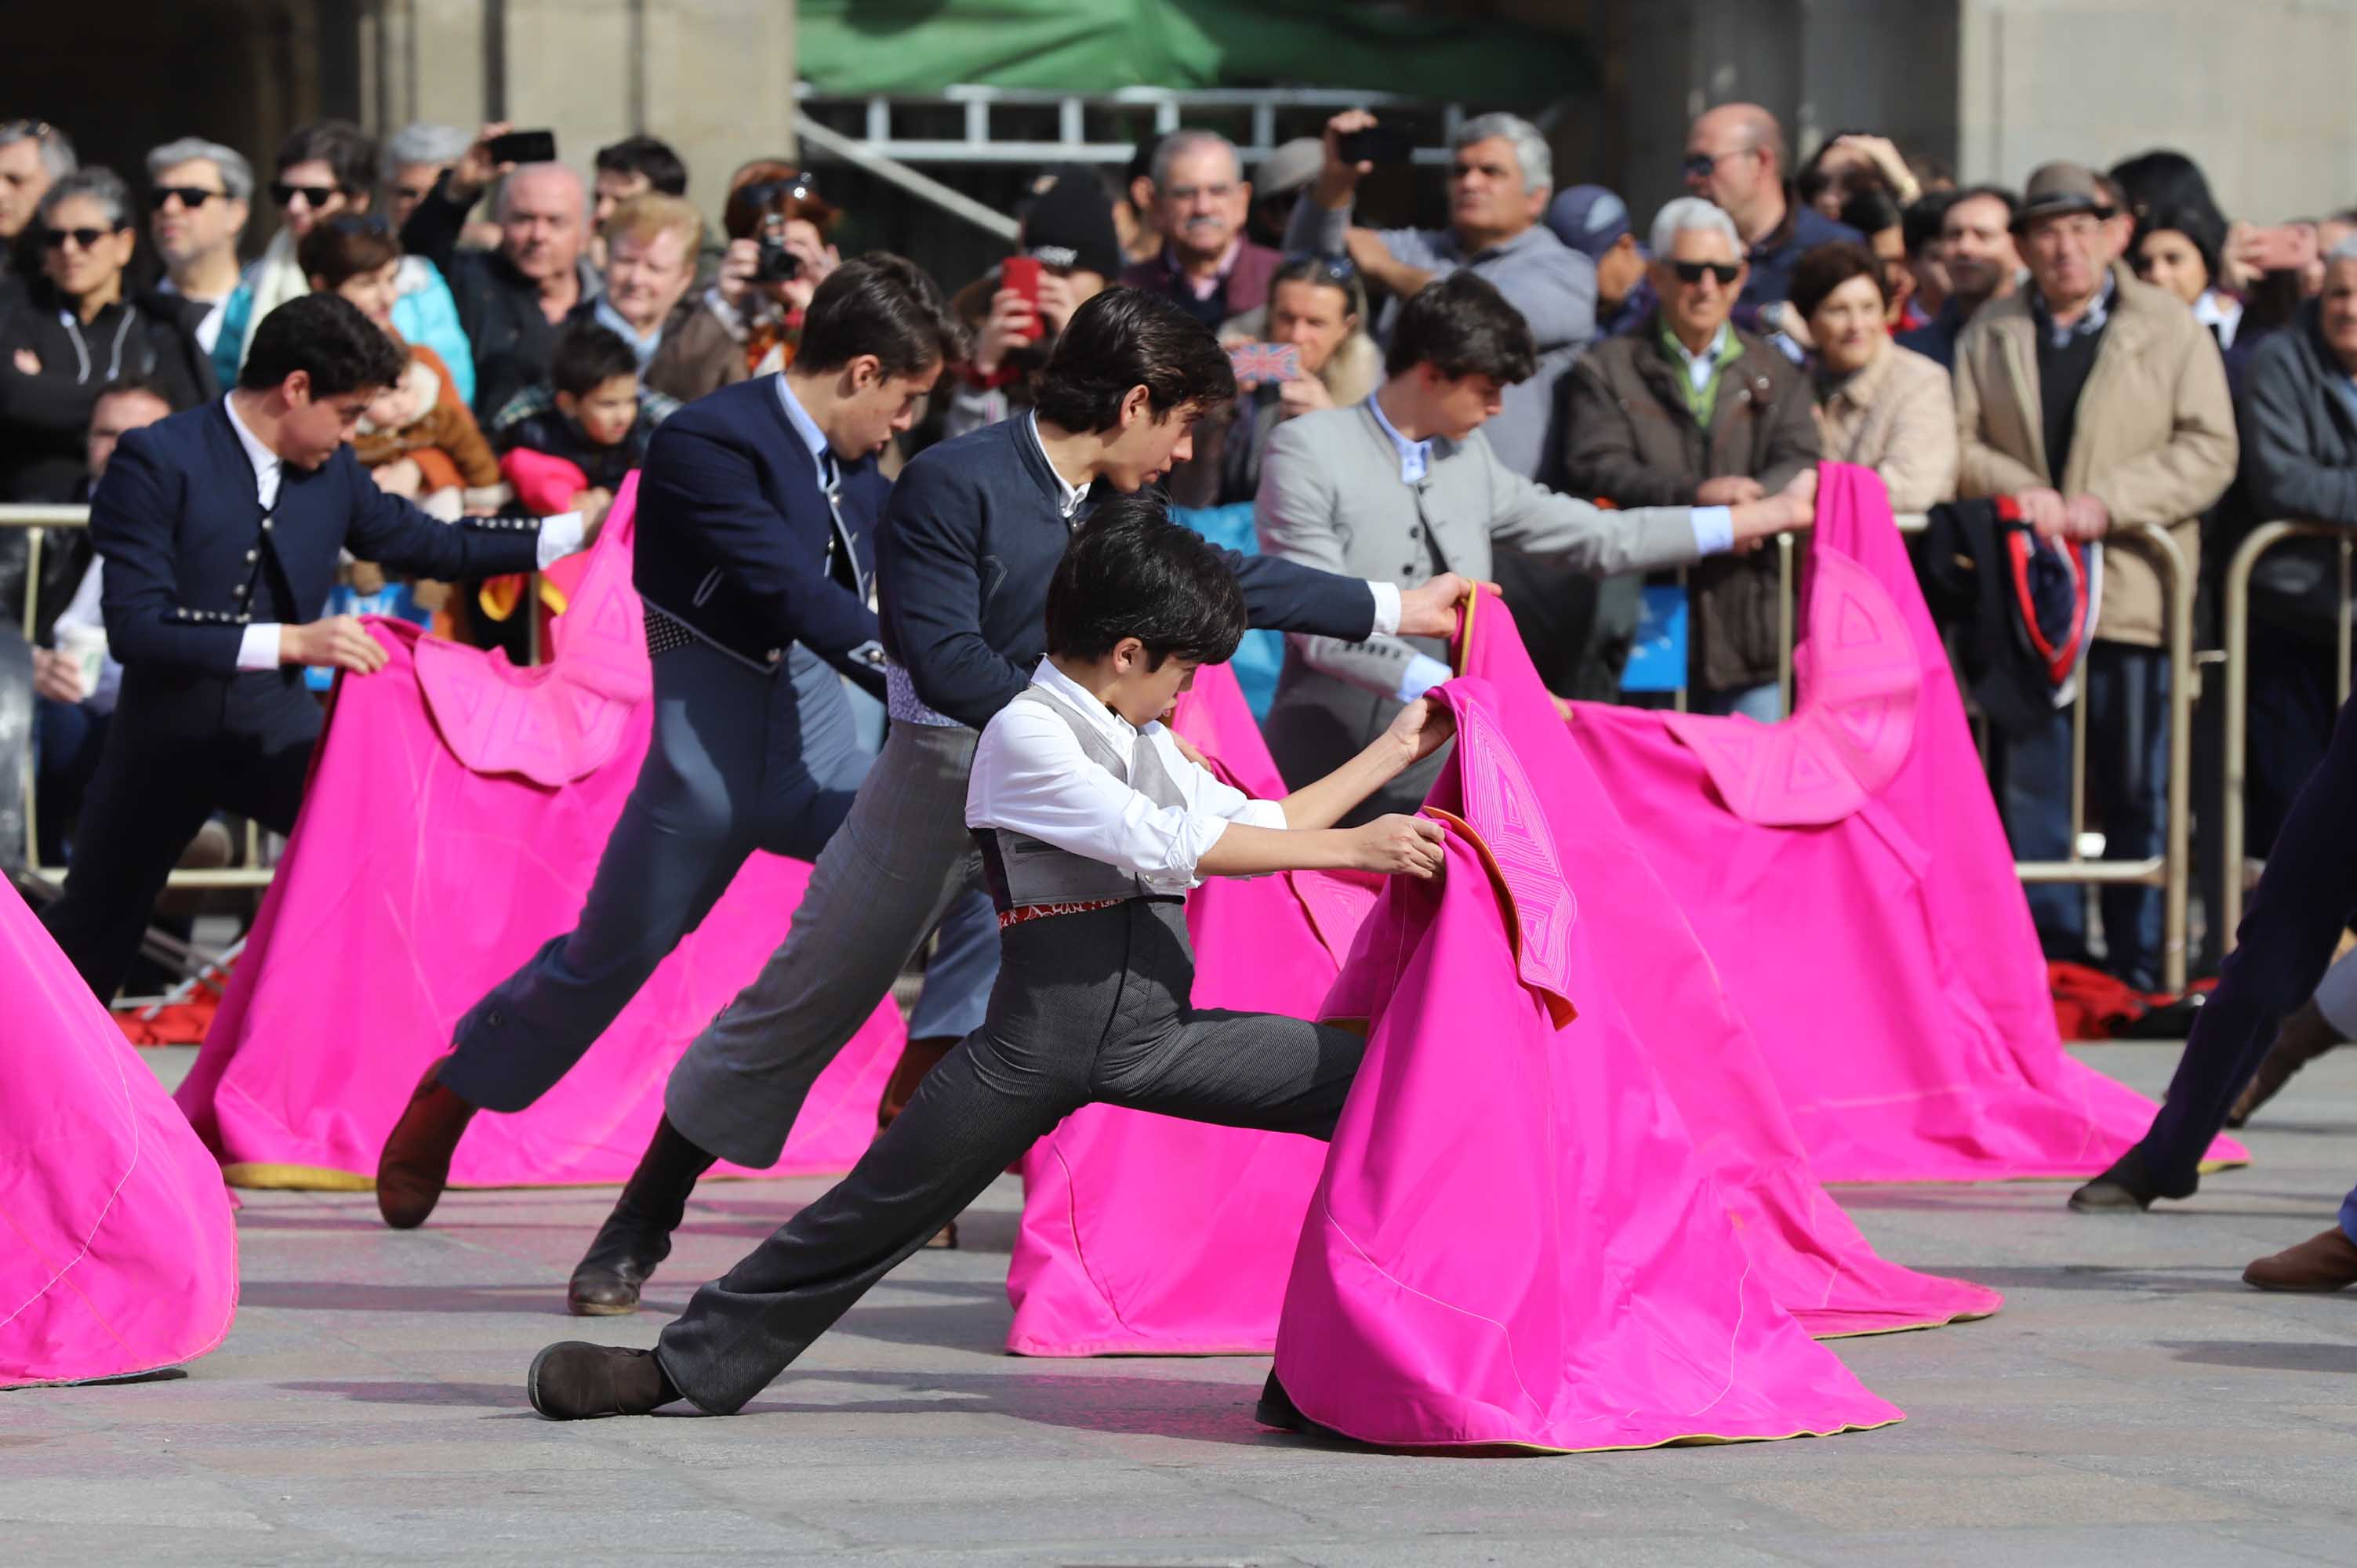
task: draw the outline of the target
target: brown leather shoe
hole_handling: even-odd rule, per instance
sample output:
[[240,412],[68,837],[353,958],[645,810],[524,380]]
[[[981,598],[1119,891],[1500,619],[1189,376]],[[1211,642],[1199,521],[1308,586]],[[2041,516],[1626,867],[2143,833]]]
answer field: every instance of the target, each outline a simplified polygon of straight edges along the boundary
[[476,1109],[438,1081],[438,1069],[447,1058],[438,1059],[425,1070],[381,1154],[376,1180],[376,1194],[382,1219],[394,1229],[416,1228],[430,1216],[447,1185],[452,1155]]
[[2301,1069],[2343,1042],[2311,1000],[2286,1018],[2264,1059],[2228,1112],[2227,1127],[2240,1129],[2255,1112],[2275,1097]]
[[2357,1245],[2337,1225],[2298,1245],[2248,1264],[2243,1275],[2244,1283],[2259,1289],[2280,1292],[2333,1293],[2357,1283]]

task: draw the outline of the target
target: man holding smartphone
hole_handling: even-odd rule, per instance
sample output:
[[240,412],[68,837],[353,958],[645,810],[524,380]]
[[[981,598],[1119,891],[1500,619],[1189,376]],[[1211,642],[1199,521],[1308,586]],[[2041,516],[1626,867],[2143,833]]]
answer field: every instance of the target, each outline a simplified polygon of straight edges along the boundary
[[[519,392],[546,379],[557,329],[578,305],[599,295],[601,285],[587,257],[589,194],[577,172],[554,161],[554,138],[547,132],[515,132],[505,122],[486,125],[465,155],[442,176],[402,227],[403,248],[432,262],[448,280],[471,349],[476,371],[475,413],[487,423]],[[495,216],[503,238],[497,251],[463,250],[458,243],[468,216],[493,178],[504,177]]]

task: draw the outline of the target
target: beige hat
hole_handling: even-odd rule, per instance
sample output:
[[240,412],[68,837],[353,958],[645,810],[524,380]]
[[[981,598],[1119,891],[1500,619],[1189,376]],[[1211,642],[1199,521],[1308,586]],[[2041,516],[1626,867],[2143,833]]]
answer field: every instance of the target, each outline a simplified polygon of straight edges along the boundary
[[2040,166],[2030,175],[2011,227],[2018,233],[2038,219],[2083,211],[2100,219],[2112,217],[2115,210],[2098,177],[2085,166],[2067,161],[2052,161]]
[[1290,194],[1309,184],[1323,170],[1325,146],[1321,138],[1302,136],[1275,146],[1255,167],[1253,179],[1254,200]]

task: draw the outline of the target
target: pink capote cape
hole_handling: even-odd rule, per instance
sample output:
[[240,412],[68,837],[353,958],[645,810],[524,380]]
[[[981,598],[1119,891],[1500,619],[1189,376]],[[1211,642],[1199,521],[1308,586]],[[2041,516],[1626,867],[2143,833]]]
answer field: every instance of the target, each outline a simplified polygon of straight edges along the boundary
[[15,892],[0,887],[0,1386],[121,1377],[184,1362],[216,1348],[230,1327],[238,1297],[237,1240],[231,1203],[215,1162],[84,982]]
[[[461,1014],[578,917],[607,839],[639,771],[651,726],[651,676],[630,571],[636,481],[619,498],[554,639],[554,661],[533,670],[382,620],[371,626],[392,658],[382,671],[341,682],[297,826],[179,1103],[239,1186],[370,1187],[382,1144],[425,1064],[446,1050]],[[756,854],[699,929],[679,946],[576,1068],[525,1112],[479,1116],[457,1152],[452,1182],[465,1187],[624,1181],[653,1131],[671,1064],[782,940],[808,877],[803,864]],[[771,1175],[846,1170],[873,1138],[875,1107],[904,1037],[898,1010],[887,1001],[818,1080]]]
[[[1773,1298],[1815,1335],[1829,1337],[1932,1326],[1996,1311],[2002,1297],[1975,1284],[1916,1273],[1880,1258],[1814,1179],[1751,1031],[1577,749],[1530,663],[1501,600],[1486,596],[1469,632],[1470,668],[1492,682],[1502,719],[1540,791],[1575,886],[1615,888],[1610,919],[1590,924],[1641,1046],[1651,1052]],[[1010,1261],[1011,1351],[1039,1355],[1264,1351],[1270,1347],[1297,1230],[1325,1152],[1311,1139],[1219,1129],[1092,1105],[1070,1118],[1027,1158],[1025,1218]],[[1314,1014],[1379,884],[1299,872],[1282,877],[1209,882],[1189,898],[1199,1004]],[[1176,726],[1241,788],[1272,798],[1284,789],[1227,671],[1200,671]]]
[[[1861,467],[1822,467],[1816,523],[1804,575],[1802,639],[1795,650],[1796,713],[1781,725],[1578,703],[1569,731],[1710,954],[1731,998],[1753,1026],[1819,1180],[1835,1183],[2083,1177],[2103,1170],[2148,1127],[2153,1102],[2063,1053],[2037,938],[1947,662],[1878,478]],[[2244,1159],[2241,1145],[2222,1137],[2212,1160]]]
[[1781,1307],[1621,1000],[1645,988],[1598,940],[1634,889],[1587,875],[1539,779],[1540,759],[1518,757],[1497,692],[1476,677],[1436,689],[1458,715],[1458,739],[1426,806],[1448,832],[1448,872],[1437,886],[1394,877],[1366,920],[1322,1015],[1368,1025],[1368,1052],[1336,1132],[1291,1271],[1275,1353],[1276,1374],[1306,1417],[1345,1436],[1386,1446],[1512,1445],[1566,1452],[1824,1434],[1901,1419]]

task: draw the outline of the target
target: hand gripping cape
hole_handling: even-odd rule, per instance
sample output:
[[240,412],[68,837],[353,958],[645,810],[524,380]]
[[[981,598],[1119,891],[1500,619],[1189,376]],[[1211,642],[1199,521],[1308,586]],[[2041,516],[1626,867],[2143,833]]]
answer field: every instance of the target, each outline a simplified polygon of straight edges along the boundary
[[[519,671],[498,655],[425,637],[402,623],[371,623],[392,658],[382,671],[340,682],[300,817],[227,995],[178,1101],[236,1185],[367,1188],[383,1140],[426,1063],[447,1049],[459,1015],[576,918],[650,740],[652,690],[639,601],[630,584],[636,481],[624,487],[555,631],[552,663]],[[754,974],[784,933],[808,878],[803,864],[755,854],[698,929],[679,945],[580,1062],[528,1111],[479,1116],[455,1156],[452,1183],[462,1187],[608,1183],[625,1180],[652,1133],[670,1068],[698,1031]],[[846,1170],[873,1138],[875,1108],[903,1038],[898,1011],[888,1001],[819,1079],[771,1175]]]
[[216,1164],[84,982],[12,889],[0,889],[0,1386],[112,1378],[155,1370],[207,1353],[230,1328],[238,1296],[237,1241],[231,1203]]
[[1638,890],[1586,876],[1556,805],[1537,780],[1544,760],[1517,755],[1496,691],[1476,677],[1437,689],[1458,720],[1457,746],[1426,803],[1447,832],[1447,873],[1437,885],[1393,877],[1364,923],[1323,1015],[1366,1025],[1369,1042],[1301,1232],[1275,1350],[1277,1375],[1305,1417],[1346,1437],[1392,1447],[1500,1446],[1576,1451],[1828,1434],[1900,1419],[1783,1308],[1664,1082],[1682,1069],[1653,1058],[1624,1001],[1655,977],[1631,973],[1602,933]]
[[[1489,681],[1498,718],[1483,745],[1512,745],[1538,789],[1571,887],[1610,889],[1609,917],[1588,921],[1582,940],[1597,944],[1625,1015],[1616,1047],[1650,1054],[1770,1294],[1813,1334],[1825,1337],[1928,1326],[1996,1311],[2002,1298],[1983,1287],[1914,1273],[1879,1258],[1813,1176],[1749,1024],[1727,997],[1710,961],[1600,788],[1534,671],[1500,599],[1486,596],[1467,636],[1469,670]],[[1027,1204],[1008,1276],[1016,1311],[1008,1348],[1030,1355],[1265,1350],[1270,1344],[1285,1266],[1325,1152],[1311,1140],[1208,1127],[1093,1106],[1069,1119],[1026,1160]],[[1369,882],[1295,873],[1287,876],[1208,883],[1189,898],[1199,1004],[1315,1014],[1372,899]],[[1205,670],[1178,713],[1178,726],[1242,787],[1266,796],[1283,792],[1255,729],[1222,671]]]
[[[2088,1176],[2104,1168],[2148,1127],[2153,1102],[2063,1053],[2035,932],[1953,678],[1878,478],[1863,468],[1825,464],[1804,580],[1795,714],[1781,725],[1578,703],[1569,731],[1710,954],[1728,993],[1752,1025],[1819,1179],[1834,1183]],[[2210,1151],[2213,1163],[2244,1159],[2241,1145],[2222,1137]]]

